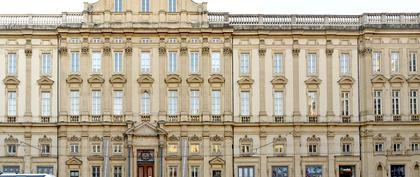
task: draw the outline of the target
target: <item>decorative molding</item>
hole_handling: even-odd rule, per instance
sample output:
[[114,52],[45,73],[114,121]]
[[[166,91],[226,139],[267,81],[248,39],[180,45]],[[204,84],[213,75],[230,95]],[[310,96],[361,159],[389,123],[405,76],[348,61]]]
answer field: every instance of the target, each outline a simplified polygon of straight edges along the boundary
[[127,84],[127,80],[124,75],[120,74],[115,74],[113,75],[112,75],[110,79],[109,78],[109,82],[114,86],[112,87],[123,87],[126,82]]
[[308,79],[304,81],[306,83],[304,84],[311,85],[317,85],[317,86],[321,84],[322,80],[317,77],[309,77]]
[[321,140],[320,138],[315,136],[316,135],[312,135],[312,136],[307,138],[307,143],[310,144],[319,144]]
[[224,49],[223,47],[223,52],[224,56],[231,56],[233,51],[232,52],[232,48],[226,47]]
[[372,140],[376,141],[380,141],[385,142],[386,141],[386,137],[383,137],[381,133],[380,133],[372,138],[374,139]]
[[283,144],[287,143],[287,138],[286,137],[282,137],[280,134],[278,137],[273,138],[273,144]]
[[124,137],[123,137],[119,135],[114,137],[113,138],[112,136],[111,141],[115,141],[120,142],[124,141]]
[[221,142],[225,139],[223,137],[216,135],[212,137],[210,137],[210,141],[217,142]]
[[372,84],[382,85],[382,87],[384,83],[385,84],[388,80],[386,77],[380,74],[376,75],[371,79]]
[[67,47],[60,47],[59,50],[59,54],[63,55],[67,55],[68,54],[68,50]]
[[81,52],[82,54],[87,55],[89,54],[89,50],[91,50],[87,47],[82,47]]
[[66,79],[66,83],[69,84],[78,84],[80,86],[83,82],[83,80],[80,75],[76,74],[71,74],[73,75],[69,75]]
[[397,132],[396,136],[392,137],[392,142],[403,142],[405,139],[405,137],[402,137],[399,132],[398,134]]
[[52,85],[54,84],[54,81],[48,77],[46,76],[41,76],[41,78],[37,80],[37,82],[41,89],[45,90],[49,90],[52,89]]
[[221,83],[219,84],[225,83],[225,79],[222,75],[218,74],[213,74],[208,80],[208,82],[212,84],[217,83]]
[[337,83],[342,86],[343,85],[350,85],[350,86],[354,84],[354,79],[350,76],[342,76],[338,82]]
[[48,137],[45,135],[43,137],[39,138],[39,143],[42,144],[51,144],[52,143],[52,139]]
[[198,141],[202,141],[202,137],[198,137],[198,136],[194,134],[192,137],[189,137],[189,141],[193,141],[197,142]]
[[11,135],[9,137],[5,138],[4,142],[6,143],[4,144],[19,144],[19,140]]
[[75,157],[72,157],[66,161],[66,165],[74,165],[78,166],[82,165],[83,161]]
[[350,137],[347,133],[347,135],[341,138],[340,139],[341,143],[353,143],[354,142],[354,138],[352,137]]
[[275,76],[271,82],[273,85],[286,85],[288,83],[288,79],[286,77],[282,76],[276,76],[276,78]]
[[164,47],[159,47],[159,55],[161,56],[166,55],[166,48]]
[[417,133],[415,133],[410,139],[411,142],[420,142],[420,135],[419,137]]
[[92,74],[94,75],[90,75],[92,76],[87,80],[89,84],[100,84],[102,85],[105,81],[100,74]]
[[176,135],[172,135],[166,139],[168,140],[166,141],[172,141],[172,142],[176,141],[180,141],[180,137],[174,136]]
[[173,87],[178,87],[179,84],[182,83],[182,80],[180,76],[176,74],[169,74],[171,75],[167,75],[167,77],[165,79],[165,83]]
[[191,75],[187,80],[186,79],[187,83],[191,84],[196,83],[201,84],[199,83],[203,83],[204,79],[203,81],[203,78],[198,75]]
[[412,75],[407,79],[407,82],[411,84],[415,83],[420,84],[420,75],[416,74]]
[[264,48],[260,48],[259,51],[259,55],[260,57],[264,57],[266,54],[266,49]]
[[76,137],[74,134],[73,136],[68,138],[68,141],[75,142],[80,142],[81,140],[81,138],[80,137]]
[[331,56],[334,52],[334,49],[326,49],[326,54],[327,56]]
[[103,50],[103,54],[106,56],[109,56],[111,53],[112,49],[108,46],[104,46],[102,50]]
[[100,142],[104,139],[103,138],[96,135],[94,136],[89,138],[89,141],[96,142]]
[[25,56],[27,57],[31,57],[32,55],[32,49],[25,49]]
[[141,86],[145,86],[152,87],[150,86],[154,83],[154,79],[150,76],[152,75],[146,74],[144,75],[140,75],[138,79],[137,80],[138,84]]
[[133,51],[132,47],[126,47],[124,50],[126,55],[129,56],[131,56]]
[[15,77],[17,76],[8,76],[4,79],[3,80],[4,85],[9,86],[15,86],[17,89],[17,87],[20,83],[20,81]]
[[209,161],[209,164],[213,167],[211,168],[215,168],[215,166],[221,166],[220,169],[225,163],[225,162],[222,158],[218,157],[215,157],[215,158]]
[[393,75],[389,80],[390,83],[399,83],[401,84],[406,82],[406,80],[403,75]]
[[293,56],[298,56],[300,52],[300,49],[298,48],[293,48],[292,51]]
[[244,137],[239,139],[240,144],[252,144],[253,143],[253,139],[248,137],[246,134]]
[[365,47],[365,48],[360,49],[359,52],[362,56],[364,56],[372,53],[372,48]]
[[208,47],[203,47],[202,50],[202,55],[209,55],[210,53],[210,48]]
[[180,50],[180,55],[182,56],[186,56],[188,53],[188,48],[186,47],[181,47]]

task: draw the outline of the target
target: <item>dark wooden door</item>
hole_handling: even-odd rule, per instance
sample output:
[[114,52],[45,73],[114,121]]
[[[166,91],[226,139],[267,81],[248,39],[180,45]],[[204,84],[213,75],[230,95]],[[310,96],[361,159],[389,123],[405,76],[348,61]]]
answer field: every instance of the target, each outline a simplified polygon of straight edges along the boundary
[[154,169],[153,170],[153,165],[140,165],[142,166],[138,166],[138,177],[154,177],[153,173]]

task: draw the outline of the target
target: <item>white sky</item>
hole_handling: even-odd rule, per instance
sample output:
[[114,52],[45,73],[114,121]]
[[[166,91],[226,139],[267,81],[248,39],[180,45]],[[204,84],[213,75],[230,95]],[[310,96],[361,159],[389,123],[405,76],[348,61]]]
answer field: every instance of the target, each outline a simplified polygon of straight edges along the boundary
[[[420,12],[420,0],[195,0],[196,2],[200,2],[204,1],[208,2],[208,7],[209,11],[219,12],[242,13],[284,14],[361,14],[365,12]],[[42,14],[68,12],[81,12],[83,9],[83,2],[95,2],[98,0],[0,0],[0,14],[24,14],[29,13]]]

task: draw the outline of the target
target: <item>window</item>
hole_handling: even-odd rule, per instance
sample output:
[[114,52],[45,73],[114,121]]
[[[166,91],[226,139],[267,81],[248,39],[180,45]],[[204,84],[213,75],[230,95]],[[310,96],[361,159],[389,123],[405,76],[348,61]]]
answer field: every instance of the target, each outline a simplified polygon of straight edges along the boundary
[[317,74],[317,59],[316,55],[317,54],[311,53],[307,55],[307,74],[309,75],[313,75]]
[[121,91],[114,91],[113,94],[113,100],[114,98],[113,102],[114,106],[113,104],[114,115],[122,115],[123,113],[123,92]]
[[250,70],[249,66],[250,62],[250,57],[248,53],[242,53],[240,56],[240,73],[241,75],[245,75],[249,74]]
[[375,146],[375,152],[383,152],[384,150],[384,144],[382,143],[376,143]]
[[274,115],[277,116],[283,116],[283,101],[284,95],[283,97],[283,92],[277,92],[279,91],[275,92],[274,93]]
[[317,147],[317,145],[315,144],[309,144],[308,147],[308,152],[311,153],[317,153],[318,152]]
[[7,105],[8,111],[7,115],[13,117],[13,116],[17,116],[17,96],[15,91],[9,91],[8,94],[8,98]]
[[374,52],[372,58],[372,69],[373,73],[377,72],[381,72],[381,53],[379,52]]
[[199,167],[197,166],[192,166],[191,169],[191,177],[199,177]]
[[394,143],[393,146],[393,151],[396,152],[400,152],[402,148],[402,144],[400,143]]
[[168,65],[168,73],[173,74],[177,72],[177,53],[175,52],[169,52]]
[[420,151],[420,144],[418,143],[412,143],[411,146],[411,150],[414,151]]
[[174,154],[178,152],[178,145],[176,144],[169,144],[168,147],[168,152]]
[[98,166],[92,166],[92,177],[100,177],[100,167]]
[[288,167],[286,166],[281,166],[277,167],[272,167],[272,177],[288,177]]
[[117,73],[122,73],[123,71],[123,56],[122,52],[115,52],[114,55],[114,72]]
[[113,152],[116,153],[122,153],[123,149],[123,145],[121,144],[114,144],[113,147]]
[[169,169],[169,177],[178,177],[177,168],[178,170],[177,166],[170,166]]
[[92,147],[92,152],[95,153],[100,153],[101,151],[101,145],[99,144],[93,144]]
[[7,61],[8,66],[7,69],[8,67],[7,73],[8,71],[8,75],[16,75],[17,73],[17,55],[15,53],[12,53],[8,54],[8,63]]
[[398,90],[393,90],[391,95],[392,97],[392,114],[395,115],[400,115],[400,91]]
[[212,115],[220,115],[221,113],[221,91],[212,91]]
[[283,55],[281,54],[274,54],[273,65],[273,70],[275,75],[283,74]]
[[391,165],[391,171],[390,169],[391,174],[390,177],[404,177],[406,176],[405,171],[405,166],[403,165]]
[[78,91],[71,91],[70,94],[71,109],[70,114],[73,115],[77,115],[75,116],[79,115],[80,105],[80,92]]
[[150,10],[150,0],[142,0],[141,8],[142,12],[149,12]]
[[409,97],[410,107],[410,111],[411,115],[418,115],[418,90],[413,90],[415,89],[411,90],[410,89]]
[[344,116],[350,116],[350,92],[342,92],[341,95],[342,108],[342,112],[341,115]]
[[44,155],[49,155],[50,153],[50,145],[48,144],[41,144],[41,154]]
[[399,53],[397,52],[391,52],[391,71],[394,72],[399,72],[400,68],[400,60]]
[[211,149],[212,154],[220,154],[221,152],[221,145],[219,144],[212,144]]
[[190,153],[195,154],[199,153],[200,151],[199,152],[200,149],[199,144],[190,144]]
[[178,111],[177,110],[178,107],[177,102],[178,104],[177,95],[177,91],[169,91],[168,96],[168,114],[171,115],[177,115]]
[[141,62],[140,60],[141,64],[141,72],[144,73],[150,73],[151,71],[151,60],[150,53],[146,52],[142,52],[144,53],[141,53]]
[[346,144],[342,144],[342,152],[345,153],[350,153],[351,151],[351,144],[350,144],[344,143]]
[[315,165],[317,166],[307,166],[306,169],[306,176],[304,177],[322,177],[322,166],[321,166]]
[[97,73],[101,72],[101,53],[97,52],[93,52],[92,55],[92,71],[93,73]]
[[7,147],[7,154],[10,155],[16,155],[17,151],[17,145],[15,144],[8,144]]
[[41,73],[41,75],[51,75],[51,67],[52,63],[51,58],[51,54],[42,54]]
[[92,94],[92,115],[101,115],[101,91],[93,91]]
[[244,91],[240,93],[240,103],[241,108],[240,110],[241,116],[249,116],[250,114],[250,92],[249,92]]
[[249,144],[241,144],[240,148],[241,146],[241,153],[243,154],[247,154],[251,153],[251,145]]
[[237,176],[242,177],[254,177],[254,167],[240,167],[242,166],[238,167],[238,172],[239,170],[238,174],[240,174]]
[[277,144],[275,145],[274,146],[274,153],[279,154],[284,153],[284,147],[285,149],[284,144]]
[[123,10],[122,5],[122,1],[124,0],[114,0],[114,12],[122,12],[123,11],[122,8]]
[[122,177],[122,166],[114,166],[114,177]]
[[349,54],[341,54],[340,57],[340,72],[342,75],[346,75],[350,73],[350,58]]
[[317,92],[311,91],[309,91],[308,94],[308,115],[311,116],[316,116],[318,115],[317,110],[318,106],[317,105],[317,98],[318,100]]
[[79,52],[71,52],[71,73],[79,73],[80,69],[80,56]]
[[41,95],[41,116],[45,116],[46,117],[51,116],[51,96],[50,92],[42,92]]
[[177,1],[175,0],[168,0],[168,5],[169,3],[168,9],[169,7],[168,11],[171,12],[176,12],[177,11],[176,7],[177,9]]
[[70,153],[74,154],[78,154],[79,152],[79,145],[77,144],[71,144],[70,147]]
[[199,110],[200,104],[199,100],[200,98],[199,91],[191,91],[190,94],[191,94],[190,97],[190,114],[195,115],[199,114]]
[[211,64],[211,72],[214,73],[220,73],[221,69],[221,57],[219,52],[214,52],[216,53],[212,53]]
[[197,52],[191,52],[190,55],[190,72],[194,74],[198,73],[199,71],[199,53]]
[[79,171],[70,171],[70,177],[79,177],[80,174]]
[[409,72],[416,72],[417,70],[417,53],[415,53],[413,52],[409,54]]
[[377,115],[382,115],[382,92],[380,91],[374,91],[374,114]]
[[222,173],[221,170],[213,170],[212,173],[212,177],[222,177]]
[[142,100],[141,103],[141,111],[143,115],[150,115],[151,113],[151,101],[150,94],[146,92],[144,93],[143,94],[141,100]]
[[53,167],[49,166],[38,166],[37,169],[37,174],[48,174],[53,175],[54,171],[53,172]]

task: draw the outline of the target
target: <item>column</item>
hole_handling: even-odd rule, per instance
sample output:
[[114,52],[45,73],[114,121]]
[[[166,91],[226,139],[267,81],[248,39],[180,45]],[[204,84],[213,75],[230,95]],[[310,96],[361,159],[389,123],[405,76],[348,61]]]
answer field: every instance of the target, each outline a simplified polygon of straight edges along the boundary
[[260,102],[260,113],[259,111],[260,122],[268,122],[267,117],[266,104],[265,100],[266,96],[265,91],[266,86],[265,83],[265,70],[266,72],[265,63],[266,50],[264,47],[266,46],[260,46],[259,53],[259,84],[260,96],[259,94]]
[[300,49],[298,48],[294,48],[292,52],[293,54],[293,99],[294,97],[293,104],[293,117],[296,119],[301,116],[300,109],[300,103],[299,92],[300,88],[299,69],[299,57]]
[[203,82],[202,91],[202,98],[201,100],[202,104],[203,122],[207,122],[210,121],[210,112],[211,110],[209,104],[211,102],[211,98],[208,96],[211,95],[211,89],[209,84],[207,81],[209,77],[210,79],[211,62],[211,57],[209,51],[209,47],[207,47],[207,46],[202,48],[201,67],[199,68],[202,68],[202,76],[204,80]]
[[328,176],[330,177],[334,177],[335,175],[335,152],[341,152],[334,149],[335,142],[334,141],[334,134],[332,132],[328,132],[327,135],[327,143],[328,161]]
[[[187,82],[183,81],[180,85],[180,94],[178,97],[178,104],[180,101],[181,105],[181,121],[188,121],[189,119],[188,114],[189,116],[189,105],[188,107],[189,99],[189,86]],[[186,47],[182,46],[180,50],[179,56],[179,65],[178,69],[179,69],[180,76],[183,80],[188,77],[189,70],[188,59],[189,59],[188,54],[188,50]],[[184,45],[186,44],[182,44],[180,45]]]
[[182,137],[181,140],[181,172],[182,177],[188,177],[188,137]]
[[303,177],[303,171],[304,167],[302,167],[301,158],[301,154],[300,149],[301,151],[301,147],[300,140],[301,142],[301,137],[300,133],[296,132],[296,129],[293,136],[294,139],[293,140],[294,146],[293,144],[294,150],[294,176],[297,177]]
[[31,160],[32,158],[31,153],[32,147],[28,145],[32,145],[31,138],[32,135],[30,127],[25,127],[24,140],[26,145],[24,145],[24,173],[29,174],[31,173],[32,165]]
[[[31,69],[32,52],[31,45],[27,45],[25,50],[26,62],[26,69],[25,73],[26,75],[25,86],[26,84],[25,93],[25,112],[24,116],[26,120],[30,120],[31,115],[32,117],[31,102],[31,96],[32,98],[31,91],[32,88],[31,85],[32,80],[31,75],[32,72]],[[30,43],[30,39],[26,41],[28,42],[26,43]]]
[[230,176],[234,176],[233,166],[234,152],[232,148],[233,144],[234,144],[233,141],[234,135],[233,128],[230,126],[225,126],[225,135],[224,133],[225,142],[224,140],[225,146],[225,154],[224,152],[225,158],[225,173],[223,176],[229,177]]
[[[90,168],[88,158],[91,149],[89,148],[80,148],[81,155],[80,159],[83,163],[82,162],[82,166],[80,170],[80,176],[90,176]],[[83,126],[82,135],[81,145],[86,145],[90,147],[91,146],[89,142],[89,132],[87,131],[88,127],[87,126]]]
[[206,126],[204,128],[205,131],[203,133],[203,149],[202,154],[204,154],[204,160],[202,174],[203,177],[211,177],[210,170],[210,166],[209,162],[211,159],[211,157],[209,156],[211,153],[210,143],[209,130],[208,132],[209,128],[210,127]]
[[222,91],[224,95],[223,108],[224,106],[224,118],[223,120],[227,122],[232,122],[233,120],[233,112],[232,103],[232,87],[233,83],[232,74],[232,66],[233,60],[232,47],[229,43],[229,47],[225,47],[223,50],[223,57],[221,61],[224,61],[223,71],[224,71],[225,82],[223,86],[224,86],[224,90]]
[[[374,149],[373,142],[373,133],[367,129],[363,128],[360,132],[361,136],[361,140],[360,138],[362,148],[361,149],[362,152],[359,152],[361,157],[361,173],[360,171],[362,177],[369,176],[375,176],[375,175],[377,164],[373,165],[369,163],[375,162],[373,160]],[[383,166],[384,170],[386,169],[386,166]],[[364,152],[371,152],[369,153],[362,153]],[[369,168],[369,167],[373,167],[374,168]]]
[[112,84],[109,83],[109,79],[112,75],[114,71],[113,72],[114,64],[114,55],[115,49],[112,49],[111,52],[106,55],[103,55],[102,64],[102,77],[107,81],[102,84],[102,98],[103,108],[102,106],[103,114],[103,120],[106,121],[111,121],[111,115],[113,110],[112,108],[113,88]]
[[[128,82],[127,82],[126,82],[125,86],[124,103],[125,110],[126,120],[134,120],[133,117],[132,99],[138,97],[134,97],[133,93],[132,84],[138,84],[135,82],[129,82],[135,80],[134,78],[133,80],[132,70],[133,68],[132,63],[132,51],[131,42],[131,37],[130,37],[126,39],[130,42],[126,44],[128,45],[125,49],[125,72],[126,74],[125,75]],[[130,38],[130,40],[128,40],[129,38]]]
[[[263,177],[270,175],[268,174],[267,173],[267,156],[268,148],[273,146],[264,146],[266,147],[262,147],[259,151],[260,155],[260,176]],[[260,136],[260,146],[267,144],[267,137],[266,133],[261,133]],[[263,129],[264,127],[260,128]]]
[[167,86],[165,82],[167,64],[167,60],[166,56],[167,54],[164,42],[164,37],[163,40],[163,42],[161,37],[161,40],[159,50],[159,59],[161,66],[160,68],[159,66],[159,83],[155,83],[160,85],[159,86],[159,121],[165,121],[166,119],[166,112],[167,112],[166,108],[167,90]]
[[[91,91],[92,91],[89,83],[85,82],[83,82],[81,90],[80,104],[80,108],[81,116],[82,116],[81,121],[89,121],[89,116],[91,105],[89,105],[91,102]],[[81,65],[81,74],[83,78],[83,75],[86,79],[86,80],[90,78],[92,62],[85,62],[90,64],[87,64],[87,69],[83,69],[84,67],[85,66]],[[83,61],[91,61],[91,56],[89,52],[89,51],[84,52],[82,47],[82,52],[80,58],[80,62],[83,63]]]
[[67,139],[67,127],[65,126],[60,126],[58,129],[58,145],[57,149],[58,157],[58,167],[60,171],[57,171],[57,176],[63,176],[65,177],[69,173],[66,167],[67,167],[66,164],[67,156],[64,154],[67,154],[67,146],[68,148]]
[[332,55],[334,51],[334,49],[326,49],[326,53],[327,73],[327,121],[332,121],[330,120],[334,118],[333,105],[333,99],[334,95],[333,90],[333,81],[332,64],[333,60],[332,59]]

